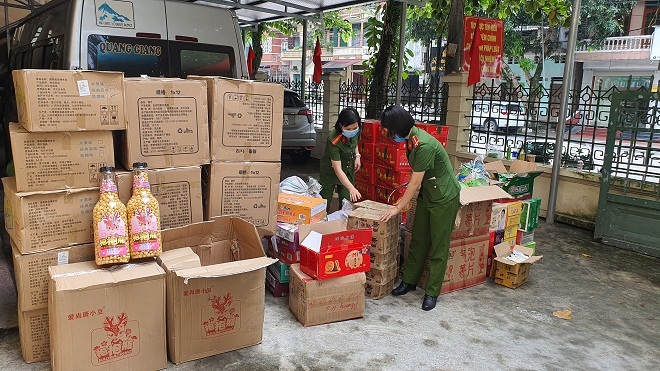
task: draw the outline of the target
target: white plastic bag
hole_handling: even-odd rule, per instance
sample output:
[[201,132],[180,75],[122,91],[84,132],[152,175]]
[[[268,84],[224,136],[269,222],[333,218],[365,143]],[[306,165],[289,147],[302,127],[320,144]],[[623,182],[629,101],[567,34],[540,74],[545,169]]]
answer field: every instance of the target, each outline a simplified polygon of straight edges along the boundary
[[349,201],[344,199],[342,204],[342,208],[336,212],[332,213],[325,218],[324,221],[329,221],[342,220],[347,221],[349,215],[353,210],[354,209],[353,204]]
[[321,198],[320,193],[322,187],[318,181],[310,176],[307,184],[304,180],[297,176],[292,176],[283,180],[280,184],[280,192],[284,193],[293,194],[312,197],[317,198]]

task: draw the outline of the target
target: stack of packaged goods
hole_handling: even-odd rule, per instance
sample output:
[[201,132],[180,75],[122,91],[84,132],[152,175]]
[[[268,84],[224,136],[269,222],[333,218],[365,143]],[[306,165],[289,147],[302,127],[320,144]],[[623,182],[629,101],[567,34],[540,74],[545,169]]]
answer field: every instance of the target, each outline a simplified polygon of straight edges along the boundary
[[326,222],[300,225],[298,231],[300,243],[300,263],[290,265],[290,283],[289,308],[304,326],[309,326],[363,317],[365,304],[365,272],[370,271],[370,248],[373,230],[366,228],[347,231],[344,219]]
[[[124,80],[125,88],[126,116],[126,131],[116,133],[115,138],[119,141],[117,157],[127,170],[133,170],[136,163],[147,163],[150,169],[147,173],[152,194],[160,203],[161,228],[165,229],[178,227],[203,221],[203,209],[201,167],[210,163],[207,92],[207,85],[205,81],[153,78],[129,78]],[[134,176],[130,171],[118,171],[117,176],[117,186],[120,200],[126,204],[131,196]]]
[[280,180],[284,97],[283,85],[262,82],[215,77],[188,76],[192,80],[204,81],[208,85],[209,119],[211,146],[211,163],[204,171],[204,194],[206,202],[206,220],[223,215],[237,215],[255,225],[261,236],[273,236],[276,230],[278,185]]
[[112,130],[124,130],[126,124],[124,110],[123,87],[123,74],[81,71],[20,70],[13,73],[20,125],[12,123],[9,128],[16,176],[3,179],[5,198],[5,225],[11,240],[19,299],[19,330],[23,358],[29,363],[49,359],[48,267],[58,265],[95,260],[94,246],[93,209],[99,198],[99,171],[102,167],[114,165],[114,148]]
[[410,180],[412,170],[408,162],[407,153],[406,142],[397,142],[389,137],[386,129],[382,126],[378,126],[375,153],[375,168],[374,172],[375,180],[375,201],[386,204],[392,204],[400,198],[405,190],[402,186]]
[[377,144],[377,136],[380,129],[380,121],[367,119],[363,121],[363,128],[360,134],[360,139],[358,143],[358,150],[361,155],[361,165],[362,169],[355,173],[355,186],[361,194],[363,200],[375,200],[375,152]]
[[536,243],[534,237],[534,231],[539,226],[538,222],[541,205],[541,198],[533,198],[522,201],[522,203],[519,228],[517,233],[516,244],[532,249],[532,255],[536,255]]
[[349,230],[368,228],[373,230],[370,251],[370,269],[366,275],[366,285],[365,292],[367,296],[373,299],[380,299],[390,294],[394,287],[398,274],[400,249],[401,227],[400,215],[384,223],[379,220],[384,212],[393,207],[392,206],[371,201],[363,201],[355,205],[356,209],[349,214],[348,225]]
[[494,247],[504,242],[511,246],[515,246],[521,217],[522,201],[498,201],[493,204],[491,213],[490,226],[489,231],[490,235],[489,239],[488,262],[487,266],[488,276],[494,275],[494,265],[495,252]]

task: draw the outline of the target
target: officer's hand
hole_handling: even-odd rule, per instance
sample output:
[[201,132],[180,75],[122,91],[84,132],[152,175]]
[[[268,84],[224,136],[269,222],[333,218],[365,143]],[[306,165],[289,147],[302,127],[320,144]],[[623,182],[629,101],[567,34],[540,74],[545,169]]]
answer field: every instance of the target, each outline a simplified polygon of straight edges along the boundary
[[354,187],[350,190],[350,194],[351,202],[355,202],[359,201],[362,197],[359,191]]
[[394,207],[389,209],[381,216],[380,221],[385,222],[389,221],[392,217],[394,217],[400,213],[400,210],[398,206]]
[[355,164],[355,170],[356,172],[360,170],[361,168],[361,158],[362,157],[359,156],[355,157],[354,166]]

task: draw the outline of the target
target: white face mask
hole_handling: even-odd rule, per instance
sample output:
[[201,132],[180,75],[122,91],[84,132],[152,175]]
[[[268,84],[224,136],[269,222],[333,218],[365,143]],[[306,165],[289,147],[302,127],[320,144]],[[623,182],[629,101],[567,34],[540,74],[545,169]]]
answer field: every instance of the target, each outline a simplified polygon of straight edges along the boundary
[[359,128],[357,128],[353,130],[342,130],[342,133],[345,137],[350,139],[351,138],[355,137],[359,132]]

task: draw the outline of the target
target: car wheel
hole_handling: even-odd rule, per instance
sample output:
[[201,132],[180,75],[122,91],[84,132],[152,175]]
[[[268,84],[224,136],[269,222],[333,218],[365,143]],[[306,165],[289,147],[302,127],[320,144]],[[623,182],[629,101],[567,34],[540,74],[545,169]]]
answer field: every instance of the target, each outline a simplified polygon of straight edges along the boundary
[[494,133],[498,131],[498,127],[497,122],[493,119],[489,119],[484,122],[484,126],[486,127],[489,132],[493,132]]
[[305,165],[311,156],[311,150],[301,149],[300,150],[296,150],[289,152],[289,154],[290,158],[293,163],[299,165]]

